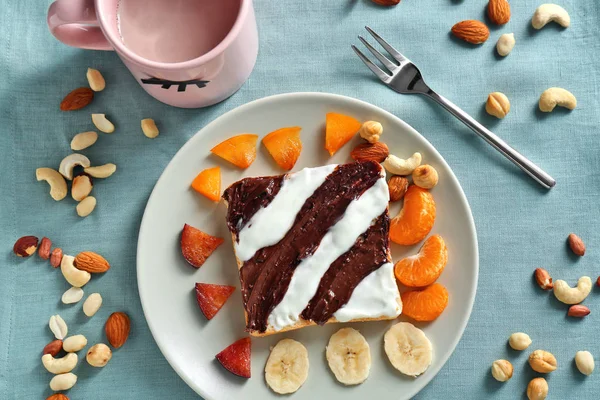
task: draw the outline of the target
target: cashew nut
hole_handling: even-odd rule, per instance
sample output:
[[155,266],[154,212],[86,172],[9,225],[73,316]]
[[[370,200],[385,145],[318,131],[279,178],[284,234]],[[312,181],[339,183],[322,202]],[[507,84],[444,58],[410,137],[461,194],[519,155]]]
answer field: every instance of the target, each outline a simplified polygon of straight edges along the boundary
[[553,21],[557,23],[566,28],[570,25],[570,17],[568,13],[565,9],[560,6],[556,4],[543,4],[537,8],[532,18],[532,26],[536,29],[540,29],[550,22]]
[[411,174],[421,163],[422,157],[420,153],[416,152],[410,158],[406,159],[401,159],[393,155],[389,155],[386,159],[383,164],[384,168],[389,172],[395,175],[406,176]]
[[577,101],[574,95],[570,92],[564,89],[556,87],[552,87],[544,91],[540,97],[539,102],[539,107],[542,112],[552,112],[557,105],[573,110],[577,105]]
[[500,36],[497,42],[496,47],[497,52],[501,56],[507,56],[511,52],[514,47],[516,42],[515,40],[514,33],[507,33]]
[[97,127],[96,128],[102,132],[107,133],[113,133],[115,129],[114,125],[107,119],[105,114],[92,114],[91,116],[93,124]]
[[77,376],[70,372],[68,373],[60,374],[53,377],[50,382],[50,386],[51,390],[56,391],[62,391],[71,389],[75,385],[77,381]]
[[79,165],[85,168],[90,167],[90,160],[86,156],[77,153],[73,153],[63,159],[60,164],[59,169],[60,174],[64,176],[66,179],[71,180],[73,179],[73,170],[75,166]]
[[77,204],[76,209],[77,214],[81,217],[86,217],[90,214],[92,213],[96,206],[97,202],[96,198],[92,196],[87,196],[81,201]]
[[554,284],[554,294],[557,299],[563,303],[571,305],[581,303],[590,293],[592,286],[592,282],[590,277],[584,276],[579,279],[576,287],[572,288],[563,280],[557,280]]
[[69,372],[74,369],[77,363],[78,359],[77,354],[73,353],[69,353],[61,358],[55,358],[50,354],[46,354],[42,356],[42,362],[44,366],[49,372],[57,375]]
[[36,171],[36,177],[37,181],[46,181],[50,186],[50,195],[54,200],[59,201],[65,198],[67,194],[67,185],[65,180],[62,175],[58,172],[50,168],[37,168]]
[[117,168],[115,164],[109,163],[101,166],[97,166],[85,168],[84,172],[95,178],[106,178],[110,176],[115,172]]
[[68,283],[75,287],[82,287],[90,280],[91,276],[89,272],[77,269],[74,265],[74,256],[64,255],[61,262],[61,271]]

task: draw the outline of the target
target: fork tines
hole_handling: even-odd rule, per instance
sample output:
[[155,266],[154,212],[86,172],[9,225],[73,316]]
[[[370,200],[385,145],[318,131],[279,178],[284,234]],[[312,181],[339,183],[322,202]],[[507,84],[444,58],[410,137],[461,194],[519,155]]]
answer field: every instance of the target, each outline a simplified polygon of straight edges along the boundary
[[387,83],[390,79],[393,73],[397,71],[402,63],[409,60],[404,56],[374,31],[369,26],[364,27],[381,46],[397,63],[393,62],[370,44],[359,34],[358,38],[365,46],[389,72],[384,72],[379,66],[374,63],[367,57],[354,45],[351,46],[354,51],[370,70],[383,81]]

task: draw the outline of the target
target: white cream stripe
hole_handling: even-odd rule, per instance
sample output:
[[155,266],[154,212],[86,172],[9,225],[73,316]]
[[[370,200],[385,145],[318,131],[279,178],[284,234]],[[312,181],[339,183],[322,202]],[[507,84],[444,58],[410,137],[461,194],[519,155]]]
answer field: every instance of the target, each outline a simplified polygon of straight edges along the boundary
[[[292,277],[287,291],[282,300],[271,313],[268,318],[269,326],[277,330],[293,324],[299,320],[300,314],[317,291],[320,280],[332,263],[353,246],[357,238],[369,228],[374,220],[385,211],[389,200],[389,193],[387,184],[383,175],[376,183],[359,197],[350,203],[341,219],[326,233],[313,255],[303,260],[296,268]],[[387,303],[385,308],[371,311],[376,314],[388,309]],[[357,304],[353,307],[362,309],[370,305]],[[397,297],[389,297],[388,302],[397,302]],[[382,275],[380,279],[389,279],[387,275]]]
[[251,218],[243,229],[238,233],[238,242],[234,244],[237,257],[243,262],[249,260],[259,249],[273,245],[279,242],[292,227],[298,213],[308,198],[314,193],[316,189],[324,183],[328,175],[338,166],[333,164],[315,168],[306,168],[298,172],[286,175],[278,193],[267,206],[258,210]]
[[334,317],[340,322],[347,322],[354,319],[375,318],[398,316],[401,312],[402,308],[397,285],[394,276],[392,263],[386,263],[371,273],[360,282],[356,287],[347,303],[334,313]]

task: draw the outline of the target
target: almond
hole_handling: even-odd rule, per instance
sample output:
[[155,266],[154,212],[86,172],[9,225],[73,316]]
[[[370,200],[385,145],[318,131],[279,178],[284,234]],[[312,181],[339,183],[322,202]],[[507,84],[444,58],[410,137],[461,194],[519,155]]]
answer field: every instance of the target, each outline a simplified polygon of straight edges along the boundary
[[102,273],[108,271],[110,268],[109,262],[100,255],[94,252],[89,251],[85,251],[78,254],[75,258],[74,264],[76,268],[91,273]]
[[46,400],[69,400],[69,398],[65,395],[61,393],[56,393],[48,397],[47,398]]
[[128,337],[130,330],[131,324],[128,315],[122,312],[115,312],[110,315],[106,322],[105,327],[105,332],[108,340],[111,345],[115,348],[120,348],[126,341]]
[[583,256],[585,253],[586,248],[584,243],[580,237],[573,233],[571,233],[568,237],[568,243],[570,248],[573,252],[575,254],[579,256]]
[[364,143],[360,144],[353,149],[351,153],[352,158],[357,161],[368,161],[383,162],[387,158],[389,154],[389,150],[387,145],[381,142],[374,143]]
[[454,35],[459,38],[467,42],[474,44],[480,44],[486,41],[489,37],[489,30],[487,26],[483,23],[479,21],[475,20],[464,20],[454,25],[451,30]]
[[92,89],[85,87],[81,87],[74,90],[67,94],[60,104],[60,109],[63,111],[70,111],[77,110],[83,108],[88,105],[92,102],[94,96],[94,92]]
[[34,236],[25,236],[18,239],[13,246],[13,250],[16,255],[20,257],[28,257],[35,253],[37,249],[38,245],[38,238]]
[[540,288],[544,290],[548,290],[553,288],[553,284],[552,279],[549,274],[545,269],[541,268],[537,268],[534,273],[534,274],[536,281],[540,287]]
[[572,305],[568,310],[568,316],[581,318],[587,316],[591,312],[589,308],[583,305]]
[[371,0],[375,3],[384,6],[394,6],[400,3],[401,0]]
[[46,345],[43,350],[43,355],[48,354],[52,355],[54,357],[59,353],[62,348],[63,344],[63,340],[54,340]]
[[400,176],[393,176],[388,183],[389,190],[390,202],[398,201],[403,198],[409,186],[409,182],[407,178]]
[[509,21],[511,16],[510,5],[507,0],[489,0],[487,11],[490,19],[494,24],[500,25],[504,25]]

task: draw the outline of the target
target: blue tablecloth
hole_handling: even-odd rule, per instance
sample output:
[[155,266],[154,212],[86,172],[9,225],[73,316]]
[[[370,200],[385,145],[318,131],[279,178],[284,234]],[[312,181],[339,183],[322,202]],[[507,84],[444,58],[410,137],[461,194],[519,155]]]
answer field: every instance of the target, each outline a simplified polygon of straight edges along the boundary
[[[78,368],[79,382],[69,395],[73,399],[192,399],[197,397],[166,363],[153,340],[143,316],[136,284],[135,256],[138,228],[148,195],[167,162],[192,135],[214,118],[251,100],[278,93],[300,91],[323,91],[347,95],[371,102],[401,117],[431,141],[454,169],[469,200],[478,230],[481,262],[478,293],[471,319],[457,350],[439,374],[416,399],[524,399],[525,387],[534,374],[526,364],[528,351],[521,354],[509,350],[505,342],[513,331],[526,331],[533,339],[532,348],[544,348],[556,354],[560,368],[549,376],[550,399],[598,399],[600,371],[586,379],[573,366],[574,353],[585,348],[600,357],[599,325],[600,291],[596,288],[586,302],[593,311],[584,321],[566,318],[566,307],[536,287],[531,274],[535,267],[546,267],[556,277],[574,283],[580,275],[599,275],[600,223],[600,146],[598,124],[600,117],[600,29],[600,2],[560,0],[572,17],[572,26],[565,30],[553,25],[536,32],[530,25],[531,14],[542,1],[524,0],[512,2],[512,20],[504,27],[492,26],[490,40],[481,46],[464,45],[449,35],[450,26],[463,19],[485,19],[486,0],[404,0],[396,8],[381,8],[366,0],[257,0],[255,5],[260,33],[260,53],[252,76],[239,92],[225,102],[206,109],[186,110],[165,106],[146,95],[113,52],[85,51],[64,46],[49,35],[45,20],[48,1],[5,1],[0,12],[0,154],[0,241],[2,245],[0,273],[0,391],[2,399],[41,399],[49,395],[49,375],[40,364],[41,348],[52,338],[47,326],[50,315],[59,313],[71,324],[73,333],[84,333],[92,344],[103,339],[103,323],[111,311],[124,310],[133,318],[131,338],[105,369]],[[424,98],[398,95],[376,82],[349,47],[364,32],[363,26],[368,23],[418,64],[431,86],[455,102],[553,175],[559,183],[552,191],[543,190],[446,112]],[[75,133],[91,129],[89,112],[107,112],[117,127],[115,135],[102,135],[98,143],[84,152],[96,163],[115,162],[119,169],[111,179],[97,181],[94,192],[99,202],[94,214],[84,220],[75,215],[75,202],[69,198],[57,204],[48,195],[48,185],[34,181],[36,167],[55,166],[70,152],[69,143]],[[110,258],[112,271],[86,285],[86,292],[98,291],[104,295],[104,306],[92,320],[82,315],[81,308],[62,305],[59,297],[68,286],[58,272],[37,257],[20,261],[11,253],[14,239],[27,234],[48,237],[70,254],[91,248]],[[64,94],[76,87],[87,85],[85,71],[88,66],[102,70],[108,86],[85,112],[61,113],[57,107]],[[540,92],[551,86],[566,87],[578,97],[577,110],[543,115],[536,109]],[[507,119],[498,121],[484,113],[484,103],[489,92],[504,92],[513,104]],[[510,359],[516,368],[512,380],[502,385],[492,379],[489,371],[492,360],[500,358]],[[564,239],[574,230],[589,244],[586,256],[577,260],[568,251]],[[517,45],[509,57],[500,59],[493,50],[498,36],[514,31]],[[157,140],[149,140],[140,133],[139,120],[148,117],[157,119],[161,132]]]

